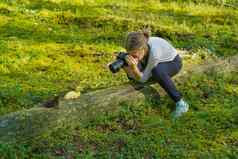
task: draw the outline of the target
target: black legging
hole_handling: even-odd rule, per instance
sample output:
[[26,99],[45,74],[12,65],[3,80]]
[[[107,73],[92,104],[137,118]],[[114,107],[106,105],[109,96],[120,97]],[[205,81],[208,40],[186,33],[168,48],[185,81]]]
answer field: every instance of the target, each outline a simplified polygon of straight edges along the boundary
[[152,69],[152,76],[153,80],[157,81],[161,86],[175,102],[179,101],[182,97],[182,94],[177,90],[175,85],[171,78],[173,76],[177,74],[181,69],[183,64],[182,65],[182,60],[180,56],[178,54],[173,61],[165,62],[158,63],[157,66]]

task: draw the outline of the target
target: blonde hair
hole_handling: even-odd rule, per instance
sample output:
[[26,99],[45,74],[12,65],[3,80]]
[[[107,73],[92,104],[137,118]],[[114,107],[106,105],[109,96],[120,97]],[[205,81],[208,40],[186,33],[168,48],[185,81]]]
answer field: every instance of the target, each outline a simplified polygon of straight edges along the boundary
[[130,51],[138,49],[145,48],[147,46],[147,42],[150,35],[149,31],[145,30],[141,31],[134,32],[130,32],[128,33],[125,41],[125,49],[128,51]]

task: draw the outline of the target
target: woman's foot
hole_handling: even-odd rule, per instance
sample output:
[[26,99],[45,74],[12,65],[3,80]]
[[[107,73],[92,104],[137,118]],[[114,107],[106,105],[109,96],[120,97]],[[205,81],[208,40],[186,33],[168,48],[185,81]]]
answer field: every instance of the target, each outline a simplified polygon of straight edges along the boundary
[[176,118],[182,116],[182,114],[188,111],[189,110],[189,106],[187,102],[182,99],[179,100],[181,101],[176,102],[176,109],[172,114],[173,117]]

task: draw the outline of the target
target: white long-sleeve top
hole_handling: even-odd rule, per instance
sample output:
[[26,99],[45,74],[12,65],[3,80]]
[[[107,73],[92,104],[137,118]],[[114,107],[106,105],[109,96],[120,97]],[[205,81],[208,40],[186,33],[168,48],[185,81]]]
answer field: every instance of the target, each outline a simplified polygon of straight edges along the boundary
[[143,83],[146,82],[152,75],[152,70],[157,64],[161,62],[165,62],[172,61],[176,56],[178,54],[175,48],[167,41],[166,40],[159,37],[150,37],[148,40],[148,44],[150,48],[149,54],[148,61],[145,68],[142,73],[143,74],[140,80],[138,81]]

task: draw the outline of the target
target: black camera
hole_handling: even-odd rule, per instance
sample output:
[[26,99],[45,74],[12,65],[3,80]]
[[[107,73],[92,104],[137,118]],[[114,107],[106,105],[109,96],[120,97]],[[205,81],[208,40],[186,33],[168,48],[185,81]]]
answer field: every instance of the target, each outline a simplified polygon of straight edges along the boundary
[[117,56],[116,61],[110,64],[109,67],[112,73],[116,73],[117,72],[124,66],[128,66],[127,62],[126,61],[126,56],[129,54],[125,52],[119,52],[119,54]]

